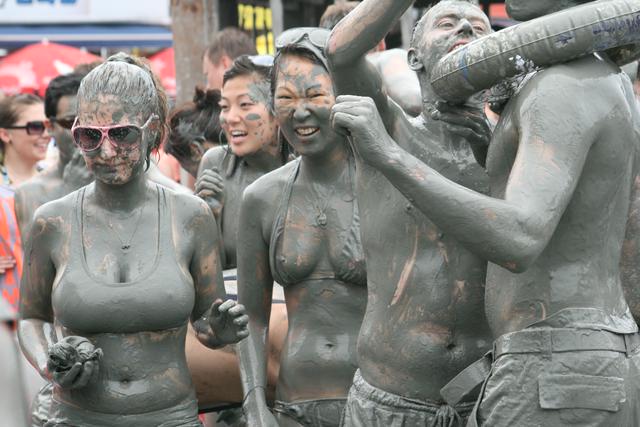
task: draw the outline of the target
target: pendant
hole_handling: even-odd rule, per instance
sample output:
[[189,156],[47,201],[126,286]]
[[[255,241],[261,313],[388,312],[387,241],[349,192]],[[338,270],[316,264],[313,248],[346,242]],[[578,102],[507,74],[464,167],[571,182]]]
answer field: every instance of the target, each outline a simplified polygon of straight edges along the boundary
[[130,244],[125,244],[121,246],[121,250],[125,252],[128,252],[130,250],[131,246]]
[[327,218],[324,212],[320,212],[316,217],[316,224],[319,226],[323,228],[326,227],[327,223]]

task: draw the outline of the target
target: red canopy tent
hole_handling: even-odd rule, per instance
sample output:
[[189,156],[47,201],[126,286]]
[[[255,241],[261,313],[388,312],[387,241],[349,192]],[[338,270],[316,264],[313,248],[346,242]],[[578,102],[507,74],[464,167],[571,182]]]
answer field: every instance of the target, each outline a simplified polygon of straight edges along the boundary
[[70,73],[76,65],[93,62],[101,59],[100,57],[73,47],[53,43],[43,42],[24,47],[12,53],[0,60],[0,90],[8,94],[23,93],[36,93],[43,97],[49,82],[58,75]]
[[175,71],[174,48],[167,48],[148,58],[151,64],[152,69],[158,76],[168,95],[171,96],[176,96],[176,75]]

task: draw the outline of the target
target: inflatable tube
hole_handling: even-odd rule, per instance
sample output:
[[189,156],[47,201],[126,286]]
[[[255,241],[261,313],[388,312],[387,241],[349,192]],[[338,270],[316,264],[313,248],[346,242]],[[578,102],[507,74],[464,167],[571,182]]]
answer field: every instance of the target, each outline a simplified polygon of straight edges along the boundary
[[605,51],[620,65],[631,62],[640,57],[640,0],[601,0],[574,7],[510,27],[472,42],[445,56],[434,68],[431,75],[431,82],[435,93],[450,102],[463,102],[477,92],[490,88],[504,79],[527,73],[536,69],[571,60],[591,53]]

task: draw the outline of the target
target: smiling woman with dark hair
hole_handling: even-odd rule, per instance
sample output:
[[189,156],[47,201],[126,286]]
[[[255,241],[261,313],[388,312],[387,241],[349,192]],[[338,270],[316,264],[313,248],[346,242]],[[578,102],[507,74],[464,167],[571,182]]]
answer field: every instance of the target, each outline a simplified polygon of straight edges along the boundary
[[[300,157],[281,168],[264,176],[246,189],[241,209],[238,245],[238,274],[239,298],[251,314],[250,326],[251,336],[240,355],[243,378],[245,412],[250,426],[337,426],[356,367],[356,342],[366,304],[366,274],[360,238],[360,218],[354,192],[355,163],[345,137],[333,131],[330,116],[335,97],[322,48],[329,35],[328,30],[316,28],[297,28],[283,33],[277,42],[278,50],[271,81],[275,116],[282,132]],[[289,319],[289,329],[280,360],[280,372],[276,388],[275,419],[267,409],[265,395],[268,321],[274,280],[283,286]]]

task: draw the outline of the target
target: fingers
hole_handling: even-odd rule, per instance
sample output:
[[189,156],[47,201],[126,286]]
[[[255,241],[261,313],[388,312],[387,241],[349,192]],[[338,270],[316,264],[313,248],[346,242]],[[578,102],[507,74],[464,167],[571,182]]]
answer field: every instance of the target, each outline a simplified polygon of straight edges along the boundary
[[[231,309],[235,307],[237,303],[233,300],[227,300],[217,306],[217,311],[221,314],[228,312]],[[244,311],[244,307],[242,307],[243,309]],[[230,314],[232,314],[231,311]]]
[[54,381],[62,388],[70,388],[80,374],[82,370],[82,363],[77,362],[67,371],[59,372],[61,371],[54,371],[53,376]]
[[14,267],[16,263],[15,261],[16,260],[11,257],[0,257],[0,272],[4,273],[3,272]]
[[204,170],[198,179],[195,186],[196,193],[199,193],[203,191],[208,191],[217,194],[222,192],[224,188],[224,182],[220,174],[215,171],[211,170]]
[[244,326],[248,325],[249,320],[249,316],[245,314],[240,315],[242,316],[236,317],[233,321],[233,323],[238,326]]
[[336,98],[336,103],[343,104],[341,103],[358,102],[369,102],[373,103],[373,101],[370,97],[366,97],[351,95],[341,95]]
[[95,361],[89,360],[82,365],[82,369],[77,377],[70,386],[74,389],[85,387],[94,376],[94,372],[97,371],[97,366]]

